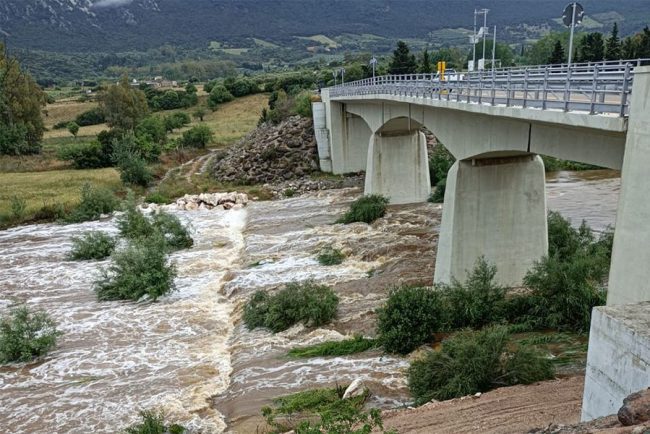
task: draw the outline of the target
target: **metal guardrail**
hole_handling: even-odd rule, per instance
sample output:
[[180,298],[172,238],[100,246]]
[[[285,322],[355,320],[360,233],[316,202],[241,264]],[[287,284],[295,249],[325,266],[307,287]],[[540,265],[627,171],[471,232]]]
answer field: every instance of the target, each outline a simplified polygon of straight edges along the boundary
[[442,81],[436,74],[413,74],[380,76],[342,84],[330,88],[330,97],[385,95],[416,97],[429,99],[500,106],[559,110],[625,116],[629,114],[629,107],[635,66],[650,64],[650,59],[631,60],[567,65],[546,65],[497,69],[468,73],[460,73]]

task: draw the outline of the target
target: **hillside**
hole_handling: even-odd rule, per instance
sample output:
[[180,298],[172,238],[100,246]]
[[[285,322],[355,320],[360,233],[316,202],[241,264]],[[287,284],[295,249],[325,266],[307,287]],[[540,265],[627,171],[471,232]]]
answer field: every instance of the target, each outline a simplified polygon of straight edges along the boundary
[[[207,48],[212,41],[226,42],[234,48],[263,44],[286,43],[302,36],[324,35],[330,37],[348,34],[395,38],[424,37],[437,30],[471,26],[474,7],[489,7],[489,24],[505,29],[501,37],[521,37],[522,25],[560,27],[555,20],[560,17],[567,0],[485,0],[478,2],[471,0],[334,0],[326,2],[314,0],[22,0],[3,0],[0,4],[0,33],[13,47],[62,52],[106,52],[144,50],[167,44],[189,48]],[[618,21],[623,34],[631,33],[648,23],[650,15],[646,0],[583,0],[583,4],[590,18],[589,25],[594,28],[611,25],[611,21]]]

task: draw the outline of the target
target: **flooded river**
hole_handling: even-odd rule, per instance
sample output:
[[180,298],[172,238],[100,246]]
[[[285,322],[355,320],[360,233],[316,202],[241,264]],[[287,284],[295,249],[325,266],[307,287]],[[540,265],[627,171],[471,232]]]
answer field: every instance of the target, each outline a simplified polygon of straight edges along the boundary
[[[65,226],[35,225],[0,232],[0,312],[21,301],[49,312],[64,333],[55,350],[39,362],[0,367],[0,426],[9,433],[113,433],[136,421],[139,409],[159,408],[195,432],[223,432],[227,423],[233,432],[254,432],[260,423],[259,409],[276,396],[312,386],[328,386],[362,377],[370,386],[375,404],[394,407],[408,401],[403,373],[407,360],[370,351],[357,356],[299,360],[286,358],[288,348],[358,334],[373,335],[375,309],[385,300],[389,287],[403,283],[431,283],[442,207],[432,204],[392,207],[387,217],[373,224],[331,225],[360,191],[351,189],[322,192],[281,201],[253,203],[239,211],[183,211],[176,214],[191,225],[195,241],[194,248],[171,255],[178,268],[177,291],[155,303],[96,302],[91,282],[105,262],[67,262],[71,236],[87,230],[115,231],[113,220]],[[275,288],[286,282],[310,278],[332,286],[341,298],[338,319],[326,328],[308,331],[299,325],[276,335],[263,330],[248,331],[239,320],[244,302],[255,290]],[[583,218],[598,231],[614,223],[620,182],[615,171],[561,172],[547,176],[548,209],[558,210],[578,224]],[[347,259],[340,266],[322,267],[314,257],[324,245],[333,245],[346,253]]]

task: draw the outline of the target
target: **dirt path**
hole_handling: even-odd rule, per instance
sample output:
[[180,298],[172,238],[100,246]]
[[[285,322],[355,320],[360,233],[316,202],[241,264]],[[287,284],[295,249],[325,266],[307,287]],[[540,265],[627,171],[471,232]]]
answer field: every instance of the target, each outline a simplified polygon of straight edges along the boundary
[[498,389],[484,394],[478,398],[470,397],[429,404],[412,410],[399,410],[385,412],[383,417],[385,429],[395,429],[401,434],[413,433],[440,434],[476,433],[487,434],[525,433],[534,428],[545,427],[552,423],[561,424],[575,423],[579,421],[584,381],[583,375],[524,386],[517,386]]

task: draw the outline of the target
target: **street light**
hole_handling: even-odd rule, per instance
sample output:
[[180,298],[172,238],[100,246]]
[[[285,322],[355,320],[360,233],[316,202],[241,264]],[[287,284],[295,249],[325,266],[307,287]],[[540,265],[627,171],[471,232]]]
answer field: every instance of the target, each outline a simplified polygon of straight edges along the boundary
[[338,85],[337,84],[337,80],[338,72],[340,71],[336,70],[332,72],[332,73],[334,80],[334,86]]
[[341,80],[342,86],[345,82],[344,81],[345,69],[343,68],[340,69],[341,76]]
[[372,67],[372,70],[373,84],[375,83],[376,69],[377,60],[374,56],[370,59],[369,63]]

